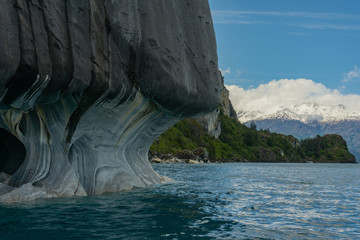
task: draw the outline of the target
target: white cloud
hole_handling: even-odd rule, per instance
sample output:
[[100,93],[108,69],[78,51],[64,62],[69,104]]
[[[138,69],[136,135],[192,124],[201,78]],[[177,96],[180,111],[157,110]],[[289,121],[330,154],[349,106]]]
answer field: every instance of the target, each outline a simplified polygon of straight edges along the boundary
[[349,14],[330,12],[296,12],[286,11],[282,12],[276,11],[246,11],[226,10],[212,10],[212,13],[213,17],[230,17],[228,16],[245,18],[251,16],[265,16],[288,17],[305,18],[316,19],[321,19],[325,20],[338,19],[351,19],[351,20],[360,18],[360,16],[353,14]]
[[357,23],[360,18],[360,16],[355,14],[351,14],[331,12],[296,12],[286,11],[282,12],[276,11],[246,11],[224,10],[212,10],[212,14],[215,23],[222,24],[277,24],[308,29],[323,29],[346,30],[360,31],[360,25]]
[[345,74],[344,73],[344,77],[343,82],[348,82],[360,77],[360,69],[356,66],[354,66],[354,70],[351,71]]
[[231,73],[231,69],[229,67],[225,69],[226,70],[219,68],[219,69],[222,75],[225,76],[226,74],[230,74]]
[[299,27],[309,29],[316,29],[320,30],[325,29],[346,30],[352,30],[359,31],[360,29],[360,25],[356,24],[346,24],[328,23],[317,23],[311,22],[313,23],[286,23],[285,25],[296,27]]
[[348,110],[353,111],[360,112],[360,95],[353,95],[355,94],[345,95],[341,94],[338,90],[330,89],[321,84],[308,79],[283,79],[279,80],[274,80],[266,84],[262,84],[254,89],[246,90],[234,85],[226,86],[230,93],[230,99],[232,102],[236,111],[254,111],[259,110],[268,114],[277,112],[282,107],[287,107],[306,102],[312,102],[333,105],[343,104]]

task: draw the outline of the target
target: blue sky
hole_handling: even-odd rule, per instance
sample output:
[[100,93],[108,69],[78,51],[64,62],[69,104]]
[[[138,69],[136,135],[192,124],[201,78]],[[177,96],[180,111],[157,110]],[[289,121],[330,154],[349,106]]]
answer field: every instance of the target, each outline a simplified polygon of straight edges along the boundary
[[329,89],[338,91],[342,94],[360,94],[360,0],[213,0],[209,0],[214,22],[218,46],[219,66],[222,70],[227,85],[236,85],[246,90],[256,88],[261,84],[265,84],[273,80],[286,79],[309,79],[317,83],[321,83]]

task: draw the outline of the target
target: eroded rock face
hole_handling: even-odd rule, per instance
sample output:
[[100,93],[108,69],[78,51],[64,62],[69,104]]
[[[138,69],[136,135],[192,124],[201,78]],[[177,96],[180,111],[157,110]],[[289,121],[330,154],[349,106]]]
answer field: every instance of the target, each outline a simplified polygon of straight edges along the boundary
[[208,133],[216,138],[219,138],[221,134],[221,125],[219,115],[222,110],[223,114],[234,119],[234,120],[238,121],[238,119],[235,111],[229,98],[229,92],[226,88],[224,84],[221,89],[221,94],[220,103],[218,107],[213,111],[201,117],[197,118],[197,121],[203,126],[204,130],[208,132]]
[[131,0],[4,0],[0,9],[0,170],[0,202],[22,201],[45,197],[98,194],[144,186],[162,181],[162,177],[152,170],[147,158],[150,145],[160,134],[183,117],[200,115],[214,110],[220,102],[221,79],[218,72],[215,37],[209,7],[206,0],[161,0],[153,1]]

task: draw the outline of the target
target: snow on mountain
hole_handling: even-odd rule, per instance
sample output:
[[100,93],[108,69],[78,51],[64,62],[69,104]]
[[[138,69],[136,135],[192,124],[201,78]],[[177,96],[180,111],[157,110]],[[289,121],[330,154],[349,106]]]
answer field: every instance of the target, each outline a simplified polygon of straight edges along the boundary
[[360,112],[349,111],[343,104],[335,105],[330,105],[322,104],[311,102],[306,102],[298,104],[288,107],[282,107],[274,113],[266,113],[260,110],[248,111],[238,111],[238,117],[240,122],[245,123],[251,121],[256,121],[270,119],[295,120],[308,124],[308,123],[317,122],[323,123],[326,122],[335,122],[347,120],[360,120]]

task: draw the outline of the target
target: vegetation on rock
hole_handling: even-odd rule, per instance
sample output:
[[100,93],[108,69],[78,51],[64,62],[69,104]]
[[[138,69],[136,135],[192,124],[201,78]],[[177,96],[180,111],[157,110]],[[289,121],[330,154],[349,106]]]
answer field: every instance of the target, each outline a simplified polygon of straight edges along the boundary
[[349,153],[348,148],[346,142],[340,135],[334,134],[327,134],[322,137],[318,135],[317,137],[310,139],[303,140],[301,146],[302,152],[304,152],[306,156],[311,157],[314,161],[319,162],[338,162],[339,158],[344,162],[354,162],[355,160],[353,154]]
[[185,119],[169,129],[158,138],[152,145],[150,149],[153,155],[164,154],[171,154],[176,155],[184,150],[194,150],[200,147],[206,148],[212,161],[231,162],[340,162],[344,163],[351,162],[355,162],[355,157],[349,152],[345,140],[339,135],[333,135],[318,136],[313,139],[299,140],[294,137],[276,133],[261,129],[258,131],[255,124],[251,124],[249,128],[232,118],[227,116],[221,111],[219,117],[219,121],[221,125],[221,134],[218,139],[210,135],[205,131],[203,126],[195,119]]

